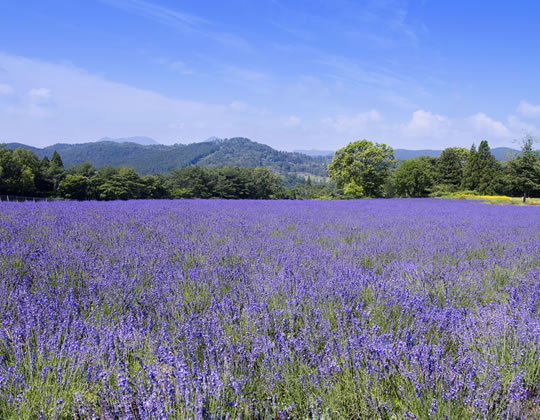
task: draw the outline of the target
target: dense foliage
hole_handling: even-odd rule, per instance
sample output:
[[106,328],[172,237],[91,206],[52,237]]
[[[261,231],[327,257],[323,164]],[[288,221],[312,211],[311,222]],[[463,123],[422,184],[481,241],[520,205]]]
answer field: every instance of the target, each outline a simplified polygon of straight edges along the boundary
[[41,149],[29,147],[19,144],[9,144],[8,147],[13,150],[19,147],[27,148],[35,153],[40,159],[47,155],[50,159],[53,152],[57,151],[62,157],[66,166],[78,165],[88,160],[97,167],[108,166],[119,167],[123,166],[133,168],[141,175],[148,175],[165,174],[174,169],[183,168],[194,165],[211,168],[220,167],[266,167],[283,176],[290,175],[306,175],[327,177],[327,165],[330,161],[330,156],[312,157],[297,153],[280,152],[268,146],[242,138],[231,139],[219,140],[188,144],[177,144],[169,146],[161,145],[142,145],[134,143],[119,143],[107,141],[77,144],[58,144]]
[[0,418],[228,418],[416,418],[420,419],[533,418],[540,417],[540,220],[535,207],[489,206],[475,202],[427,199],[423,200],[374,200],[317,202],[196,200],[117,202],[0,203]]
[[431,161],[436,159],[425,157],[418,157],[403,162],[398,166],[393,175],[393,181],[396,194],[400,196],[406,196],[410,197],[421,196],[427,196],[434,182],[434,165]]
[[540,157],[539,152],[533,149],[533,139],[529,136],[523,140],[521,152],[511,157],[504,163],[497,161],[491,152],[487,141],[481,141],[477,151],[474,144],[468,152],[466,149],[453,147],[445,149],[438,158],[423,156],[411,159],[400,163],[394,171],[390,182],[393,188],[392,193],[398,196],[417,197],[430,195],[436,196],[463,190],[483,195],[540,196]]
[[244,168],[232,167],[208,169],[195,166],[182,169],[176,169],[166,176],[160,175],[148,175],[141,177],[133,168],[104,166],[98,171],[89,161],[65,170],[60,155],[55,151],[50,162],[45,156],[40,162],[31,151],[21,148],[12,151],[0,147],[0,195],[54,197],[76,200],[117,200],[159,198],[209,198],[266,199],[284,196],[284,189],[278,176],[266,168]]
[[383,195],[383,186],[390,172],[391,167],[395,162],[392,148],[383,144],[373,143],[365,139],[363,140],[355,141],[336,151],[331,163],[328,168],[329,177],[336,182],[338,186],[343,188],[345,195],[352,198],[369,197],[378,197]]
[[[533,139],[529,137],[524,140],[521,152],[503,163],[496,161],[486,141],[482,141],[477,151],[474,145],[469,151],[463,148],[453,147],[445,149],[439,157],[421,156],[397,163],[392,157],[392,149],[385,145],[374,144],[366,140],[354,142],[337,151],[329,167],[330,183],[326,177],[309,174],[318,171],[308,167],[299,154],[289,154],[276,160],[261,158],[272,154],[250,154],[250,150],[269,147],[241,139],[204,143],[210,145],[222,144],[220,151],[199,160],[197,165],[174,169],[166,174],[140,176],[134,169],[104,165],[97,170],[93,163],[86,161],[64,170],[64,157],[53,150],[50,161],[46,155],[40,160],[30,149],[18,148],[14,150],[0,146],[0,195],[51,197],[82,200],[105,200],[141,198],[173,198],[330,199],[372,197],[407,197],[438,196],[463,191],[483,195],[540,196],[540,157],[533,147]],[[234,153],[239,148],[246,148],[237,157]],[[306,173],[293,172],[303,167]],[[226,166],[235,162],[241,166]],[[128,143],[126,147],[138,146]]]
[[229,167],[213,169],[208,169],[194,166],[183,169],[177,169],[172,171],[167,180],[172,196],[178,198],[226,198],[249,199],[261,199],[274,198],[280,191],[279,178],[267,168],[247,168]]
[[507,183],[515,190],[522,192],[524,200],[529,196],[534,196],[540,194],[540,159],[537,152],[533,150],[533,140],[530,136],[524,139],[522,147],[522,153],[509,161],[507,175]]

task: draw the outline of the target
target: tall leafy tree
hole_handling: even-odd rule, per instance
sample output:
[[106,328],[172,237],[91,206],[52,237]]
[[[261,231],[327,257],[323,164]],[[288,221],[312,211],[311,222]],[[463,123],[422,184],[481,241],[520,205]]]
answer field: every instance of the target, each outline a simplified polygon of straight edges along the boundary
[[501,173],[500,166],[491,152],[487,141],[482,139],[477,151],[473,143],[468,157],[465,163],[462,187],[469,190],[474,190],[482,194],[495,194]]
[[478,184],[476,188],[477,191],[482,194],[495,194],[500,175],[500,166],[491,152],[487,141],[483,139],[480,143],[478,150],[477,157],[479,164]]
[[402,162],[394,172],[393,177],[395,191],[399,196],[419,197],[428,195],[434,182],[433,171],[429,161],[422,157],[418,157]]
[[516,191],[523,195],[523,202],[526,202],[527,197],[538,195],[540,196],[540,159],[539,152],[533,149],[534,138],[528,134],[524,139],[522,143],[521,153],[509,160],[507,167],[508,170],[510,183]]
[[477,180],[476,177],[479,171],[479,165],[477,155],[477,150],[475,144],[473,143],[470,149],[469,154],[465,162],[462,183],[462,188],[468,190],[474,190],[477,184]]
[[58,195],[64,198],[75,200],[87,200],[91,198],[91,182],[87,176],[79,175],[67,174],[60,182],[58,186]]
[[108,165],[104,165],[102,166],[101,166],[97,174],[99,177],[105,180],[111,179],[112,177],[118,173],[118,169],[112,166]]
[[279,177],[269,169],[264,167],[258,167],[256,168],[249,168],[250,175],[247,180],[247,186],[249,194],[249,198],[256,199],[267,199],[272,198],[280,192]]
[[103,200],[111,200],[120,199],[122,200],[146,198],[146,185],[133,168],[122,168],[118,169],[117,173],[113,175],[98,187],[99,198]]
[[97,174],[97,170],[95,166],[89,161],[85,161],[78,165],[70,165],[68,172],[69,172],[74,175],[81,175],[90,178],[96,175]]
[[248,191],[247,187],[248,179],[248,172],[238,167],[227,167],[225,168],[220,168],[216,170],[217,175],[217,179],[214,190],[216,196],[222,198],[248,198]]
[[58,152],[55,150],[52,155],[47,173],[48,178],[52,181],[54,192],[56,190],[65,173],[63,162]]
[[13,151],[5,148],[4,145],[0,145],[0,194],[7,195],[18,194],[18,178],[20,174],[20,167],[13,155]]
[[36,156],[32,151],[19,147],[14,151],[13,156],[16,163],[19,169],[18,182],[18,194],[25,196],[34,196],[37,194],[36,183],[35,185],[36,176],[39,172],[40,162]]
[[165,184],[165,177],[162,175],[147,175],[141,178],[145,186],[146,196],[145,198],[155,199],[168,198],[169,196],[169,192]]
[[64,169],[64,165],[62,160],[59,154],[56,150],[54,150],[50,162],[51,164],[63,169]]
[[437,183],[454,187],[456,190],[462,184],[464,168],[469,152],[467,149],[459,147],[450,147],[443,150],[437,160],[436,169],[436,178]]
[[36,174],[35,185],[39,196],[48,196],[53,194],[54,190],[54,183],[53,179],[49,176],[50,162],[47,156],[44,156],[40,162],[39,167],[38,173]]
[[208,198],[212,197],[212,193],[217,178],[207,169],[197,166],[191,166],[183,169],[175,169],[170,172],[168,179],[168,184],[174,198]]
[[338,187],[343,188],[345,194],[350,197],[354,198],[365,197],[378,197],[383,195],[383,186],[390,173],[390,170],[395,161],[392,148],[384,144],[373,143],[365,139],[353,142],[335,152],[333,159],[328,168],[330,179],[336,181]]

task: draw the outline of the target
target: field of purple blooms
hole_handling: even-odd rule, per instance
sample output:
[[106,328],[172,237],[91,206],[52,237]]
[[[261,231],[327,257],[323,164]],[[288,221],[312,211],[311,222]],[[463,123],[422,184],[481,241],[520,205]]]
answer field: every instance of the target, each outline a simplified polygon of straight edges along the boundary
[[0,203],[0,418],[98,418],[102,419],[189,418],[540,418],[540,208],[521,206],[496,206],[463,200],[399,199],[320,202],[189,200],[165,201],[18,203]]

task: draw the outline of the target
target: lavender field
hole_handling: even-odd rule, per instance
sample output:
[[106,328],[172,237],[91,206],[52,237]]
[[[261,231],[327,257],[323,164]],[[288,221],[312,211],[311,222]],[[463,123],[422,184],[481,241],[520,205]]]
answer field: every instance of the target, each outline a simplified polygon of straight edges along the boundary
[[401,199],[321,202],[247,201],[172,201],[1,203],[0,213],[0,418],[97,418],[103,419],[186,418],[540,418],[540,207],[496,206],[461,200]]

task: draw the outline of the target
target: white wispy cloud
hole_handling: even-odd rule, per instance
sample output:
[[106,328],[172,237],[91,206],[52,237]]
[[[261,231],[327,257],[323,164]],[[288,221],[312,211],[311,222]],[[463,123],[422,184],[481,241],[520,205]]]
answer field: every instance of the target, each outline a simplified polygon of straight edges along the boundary
[[[380,47],[387,47],[403,42],[417,46],[419,42],[420,35],[427,32],[426,26],[421,22],[415,20],[409,15],[407,2],[402,0],[388,0],[364,1],[361,8],[356,7],[356,2],[337,2],[332,17],[322,14],[312,13],[308,7],[301,12],[295,9],[287,2],[282,2],[274,0],[273,4],[277,6],[280,12],[281,19],[275,18],[271,23],[278,29],[304,42],[315,42],[321,35],[320,27],[339,35],[345,39],[368,40]],[[296,16],[297,20],[291,19],[292,16]],[[298,25],[299,20],[304,25]]]
[[517,108],[517,111],[519,115],[525,118],[534,119],[540,118],[540,105],[534,105],[525,100],[521,100],[521,101]]
[[[225,105],[198,102],[169,97],[155,92],[109,81],[71,66],[0,54],[0,65],[5,68],[24,93],[14,106],[0,103],[0,125],[3,129],[3,138],[11,141],[22,140],[39,146],[60,141],[73,141],[92,140],[106,136],[121,137],[136,135],[147,135],[165,141],[178,141],[179,137],[193,141],[208,137],[216,132],[231,135],[234,131],[234,124],[240,125],[229,107]],[[211,130],[204,127],[210,120],[215,127]],[[47,106],[54,96],[54,106]]]
[[411,119],[401,130],[404,135],[409,137],[418,136],[432,136],[434,137],[444,135],[450,127],[451,123],[449,118],[445,116],[432,113],[421,109],[414,112]]
[[407,110],[418,109],[418,106],[408,98],[402,95],[399,95],[391,92],[389,93],[385,93],[381,95],[381,99],[401,109]]
[[506,125],[499,121],[497,121],[491,118],[484,113],[478,113],[469,117],[469,121],[473,127],[479,135],[488,136],[503,137],[507,137],[511,136],[510,130],[506,126]]
[[270,73],[250,68],[231,65],[215,60],[207,60],[222,73],[223,81],[232,84],[241,86],[242,90],[246,90],[257,94],[266,95],[277,93],[272,89],[273,79]]
[[379,111],[373,109],[371,110],[350,115],[338,115],[334,117],[328,117],[322,120],[324,124],[332,126],[338,133],[342,132],[353,133],[360,133],[369,123],[382,121],[382,116]]
[[141,16],[155,21],[161,24],[183,31],[195,33],[210,39],[224,46],[240,50],[253,50],[249,41],[237,35],[217,30],[212,22],[199,16],[166,7],[152,2],[141,0],[99,0],[109,5]]
[[487,139],[492,147],[507,145],[515,139],[523,135],[523,132],[536,132],[534,125],[523,123],[517,116],[509,115],[506,123],[497,120],[482,112],[477,113],[464,117],[454,118],[420,109],[413,113],[410,120],[396,131],[396,135],[401,135],[414,140],[416,142],[423,142],[425,147],[434,148],[442,148],[436,144],[445,142],[448,145],[457,145],[466,147],[473,143],[478,144],[479,140]]
[[509,115],[507,120],[509,121],[507,125],[510,131],[514,133],[520,132],[524,134],[529,133],[537,133],[538,129],[536,125],[530,121],[524,121],[519,117],[515,115]]
[[338,74],[354,83],[358,83],[368,85],[372,85],[387,88],[404,84],[404,79],[400,76],[386,69],[378,68],[370,69],[360,66],[357,61],[339,55],[324,53],[314,60],[317,63],[328,67]]
[[157,92],[110,81],[73,66],[7,55],[0,52],[0,63],[13,81],[15,96],[14,101],[0,102],[0,122],[2,141],[20,141],[31,145],[42,146],[62,141],[71,142],[90,141],[104,137],[128,137],[138,135],[148,136],[165,143],[200,141],[214,135],[222,137],[244,136],[267,142],[275,135],[267,126],[282,127],[282,116],[274,116],[264,109],[238,100],[227,103],[216,103],[196,101],[164,95]]
[[26,106],[26,110],[29,116],[33,118],[43,119],[52,117],[55,104],[53,98],[52,90],[48,88],[41,87],[39,88],[33,88],[27,91],[27,97],[29,102]]
[[151,2],[140,0],[101,0],[102,2],[115,7],[121,9],[138,14],[144,17],[150,18],[159,22],[165,24],[184,30],[197,30],[203,25],[209,24],[210,22],[198,16],[178,11]]
[[34,88],[29,90],[27,94],[29,98],[33,101],[42,102],[50,100],[52,97],[52,93],[51,89],[45,88],[41,87],[43,88]]
[[[304,148],[337,149],[352,141],[363,138],[397,147],[414,148],[442,148],[454,145],[467,147],[486,138],[492,147],[511,144],[512,140],[522,137],[523,131],[538,132],[531,121],[521,119],[520,115],[509,115],[505,120],[497,120],[484,111],[458,118],[423,109],[395,114],[371,106],[359,112],[355,106],[334,108],[329,102],[336,90],[330,90],[321,97],[320,80],[302,78],[298,80],[304,87],[288,91],[289,87],[272,80],[270,85],[277,89],[272,95],[285,98],[273,106],[267,99],[272,97],[265,96],[257,101],[245,98],[232,97],[220,103],[189,100],[110,81],[69,64],[54,63],[7,55],[0,52],[0,64],[10,82],[10,96],[0,100],[0,122],[2,141],[20,141],[32,145],[41,146],[62,141],[66,142],[89,141],[104,137],[150,136],[163,143],[200,141],[211,136],[226,137],[243,136],[285,150]],[[254,85],[266,80],[267,74],[236,69],[235,75]],[[294,100],[300,91],[301,99]]]

